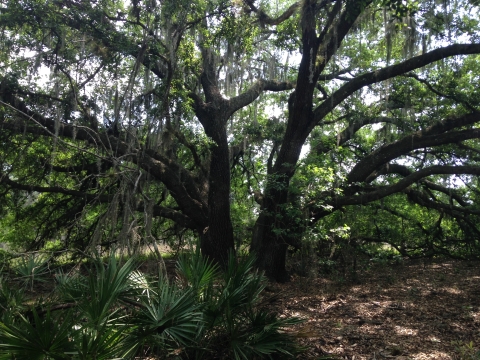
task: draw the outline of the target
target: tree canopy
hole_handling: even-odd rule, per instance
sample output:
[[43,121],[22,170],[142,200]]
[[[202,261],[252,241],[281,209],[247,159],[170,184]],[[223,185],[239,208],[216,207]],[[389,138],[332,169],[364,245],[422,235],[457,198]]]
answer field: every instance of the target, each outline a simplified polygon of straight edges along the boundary
[[287,247],[301,248],[306,239],[326,239],[346,231],[355,244],[387,243],[404,256],[421,256],[437,253],[453,256],[479,256],[480,245],[478,221],[480,109],[480,3],[475,0],[345,0],[264,1],[134,0],[130,2],[69,0],[3,0],[0,4],[1,51],[0,56],[0,210],[3,215],[3,240],[28,249],[40,248],[55,240],[61,248],[87,249],[115,244],[133,252],[141,246],[171,236],[198,236],[203,254],[225,267],[229,253],[246,241],[257,255],[257,266],[279,282],[289,278],[285,268]]

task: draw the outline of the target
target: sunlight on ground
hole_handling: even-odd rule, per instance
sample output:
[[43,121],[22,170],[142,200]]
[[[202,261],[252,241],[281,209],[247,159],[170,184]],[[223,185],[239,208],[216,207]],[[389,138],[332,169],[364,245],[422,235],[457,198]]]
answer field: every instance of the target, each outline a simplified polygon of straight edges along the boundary
[[406,327],[400,326],[395,326],[395,330],[398,335],[403,335],[403,336],[407,335],[412,336],[416,336],[418,333],[418,331],[419,330]]
[[439,288],[439,290],[452,294],[456,295],[460,295],[463,294],[463,291],[459,290],[459,289],[451,287],[441,287],[443,288]]
[[[459,360],[462,351],[478,351],[480,335],[480,305],[477,298],[480,293],[480,266],[469,267],[459,262],[450,262],[425,269],[415,264],[396,268],[389,268],[367,274],[362,284],[348,284],[327,286],[324,279],[316,281],[312,286],[298,285],[294,291],[284,292],[290,295],[287,302],[278,302],[279,311],[289,315],[295,315],[308,319],[301,327],[301,343],[308,348],[308,356],[301,359],[317,359],[327,354],[333,355],[343,359],[358,360],[388,359],[405,360],[439,360],[444,359]],[[385,279],[384,274],[393,269],[396,271],[396,280]],[[447,267],[455,270],[444,272]],[[278,293],[283,293],[282,289],[278,289]]]
[[418,360],[448,360],[452,359],[452,357],[444,352],[436,351],[431,351],[433,352],[425,353],[424,352],[418,353],[413,355],[413,359]]
[[438,337],[434,336],[430,336],[429,335],[428,340],[434,343],[440,343],[441,341]]
[[359,287],[355,286],[353,287],[349,290],[353,293],[359,292],[363,292],[365,290],[361,288],[363,287],[357,286]]

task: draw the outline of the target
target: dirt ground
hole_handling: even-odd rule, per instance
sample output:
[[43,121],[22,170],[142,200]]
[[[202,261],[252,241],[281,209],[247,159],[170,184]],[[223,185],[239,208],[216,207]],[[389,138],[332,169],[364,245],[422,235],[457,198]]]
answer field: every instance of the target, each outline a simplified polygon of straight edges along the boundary
[[296,276],[288,284],[270,284],[267,288],[271,308],[282,316],[296,316],[305,319],[304,323],[298,326],[299,341],[307,350],[299,359],[326,359],[330,358],[358,360],[363,359],[480,359],[480,263],[452,261],[429,263],[405,261],[401,264],[390,264],[374,265],[358,273],[354,282],[335,275],[315,279]]

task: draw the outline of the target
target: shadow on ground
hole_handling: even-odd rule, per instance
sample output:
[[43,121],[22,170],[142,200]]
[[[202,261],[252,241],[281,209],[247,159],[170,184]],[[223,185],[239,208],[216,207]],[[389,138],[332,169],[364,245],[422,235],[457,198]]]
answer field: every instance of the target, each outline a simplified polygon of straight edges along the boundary
[[307,321],[298,328],[301,343],[308,349],[300,359],[317,359],[328,354],[343,359],[382,359],[386,358],[405,359],[478,359],[474,355],[480,348],[480,262],[448,261],[426,265],[407,261],[400,265],[377,265],[358,275],[356,284],[348,284],[334,279],[294,277],[292,282],[285,284],[273,284],[268,287],[272,309],[284,316],[299,316]]

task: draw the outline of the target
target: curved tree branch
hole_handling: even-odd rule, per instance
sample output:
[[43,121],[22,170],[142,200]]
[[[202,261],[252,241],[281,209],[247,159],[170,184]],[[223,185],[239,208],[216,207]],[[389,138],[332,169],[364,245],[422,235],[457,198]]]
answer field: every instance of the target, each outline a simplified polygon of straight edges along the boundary
[[448,132],[450,130],[480,122],[480,112],[476,112],[467,114],[454,118],[449,118],[429,127],[425,129],[406,136],[398,141],[383,146],[374,151],[357,163],[347,176],[349,182],[362,182],[374,171],[382,165],[402,155],[408,154],[412,150],[428,147],[457,142],[480,137],[480,129],[464,130],[462,131]]
[[[0,184],[19,190],[28,191],[26,192],[51,193],[61,194],[87,200],[84,202],[109,203],[113,200],[114,196],[112,195],[97,194],[63,188],[58,186],[43,186],[24,184],[10,179],[7,174],[0,173]],[[196,228],[195,224],[189,217],[185,216],[182,212],[158,205],[153,205],[153,215],[169,219],[177,223],[182,226],[192,229]],[[145,206],[141,202],[137,207],[137,211],[143,211]]]
[[280,82],[273,80],[266,80],[260,79],[255,83],[251,87],[241,94],[228,100],[228,111],[231,115],[236,111],[250,104],[257,99],[260,94],[264,91],[269,91],[276,92],[288,90],[295,88],[293,84],[289,82]]
[[468,110],[473,111],[477,111],[477,109],[468,102],[455,96],[446,94],[436,89],[426,80],[421,78],[415,74],[413,73],[408,73],[404,75],[404,76],[412,78],[425,85],[431,91],[438,96],[453,100],[459,103],[464,105]]
[[480,215],[480,210],[470,209],[452,205],[442,203],[432,200],[422,192],[411,188],[407,188],[402,191],[408,196],[408,198],[412,201],[424,207],[437,210],[443,210],[453,216],[455,213],[459,213],[476,215]]
[[[131,149],[130,145],[117,138],[106,133],[97,133],[74,125],[61,123],[56,125],[54,120],[45,117],[31,110],[21,101],[17,99],[11,94],[2,93],[3,98],[9,101],[9,106],[19,112],[26,120],[2,122],[2,126],[14,130],[20,128],[24,131],[53,137],[57,125],[58,136],[71,139],[84,140],[95,143],[109,143],[114,152],[114,157],[126,156],[133,162],[159,180],[164,183],[186,215],[201,226],[207,222],[206,204],[197,188],[195,180],[189,172],[176,162],[150,150]],[[30,120],[35,120],[36,125],[27,124]]]
[[[388,163],[383,166],[377,171],[373,173],[366,179],[365,183],[370,183],[375,180],[378,176],[392,174],[397,174],[403,177],[411,176],[412,172],[407,166],[398,164],[394,164]],[[442,186],[426,179],[422,179],[419,183],[429,190],[438,191],[450,197],[455,200],[463,207],[469,206],[468,204],[457,192],[452,189]]]
[[260,24],[263,28],[266,25],[278,25],[291,17],[300,6],[300,2],[296,2],[289,7],[289,8],[276,18],[271,17],[262,10],[256,7],[253,0],[243,0],[244,3],[249,10],[256,13]]
[[424,178],[433,175],[444,174],[448,174],[452,175],[457,174],[461,174],[480,175],[480,167],[474,166],[447,166],[435,165],[417,171],[405,177],[394,184],[382,187],[375,187],[371,190],[365,193],[359,195],[334,197],[331,201],[331,205],[338,208],[348,205],[356,205],[365,204],[385,197],[395,193],[401,192],[411,185],[418,182]]
[[[353,135],[366,125],[380,123],[384,123],[401,124],[401,119],[399,119],[388,117],[376,117],[374,118],[357,119],[354,121],[350,122],[349,126],[337,135],[337,141],[336,146],[342,146],[347,142],[352,139]],[[319,143],[313,150],[318,154],[326,153],[332,149],[333,145],[329,145],[324,143]]]
[[345,84],[336,91],[326,100],[314,110],[314,118],[306,130],[309,134],[313,128],[320,123],[329,112],[355,92],[366,86],[386,80],[409,72],[445,58],[457,55],[467,55],[480,53],[480,44],[456,44],[440,48],[412,58],[400,63],[367,73],[354,78],[349,82]]

